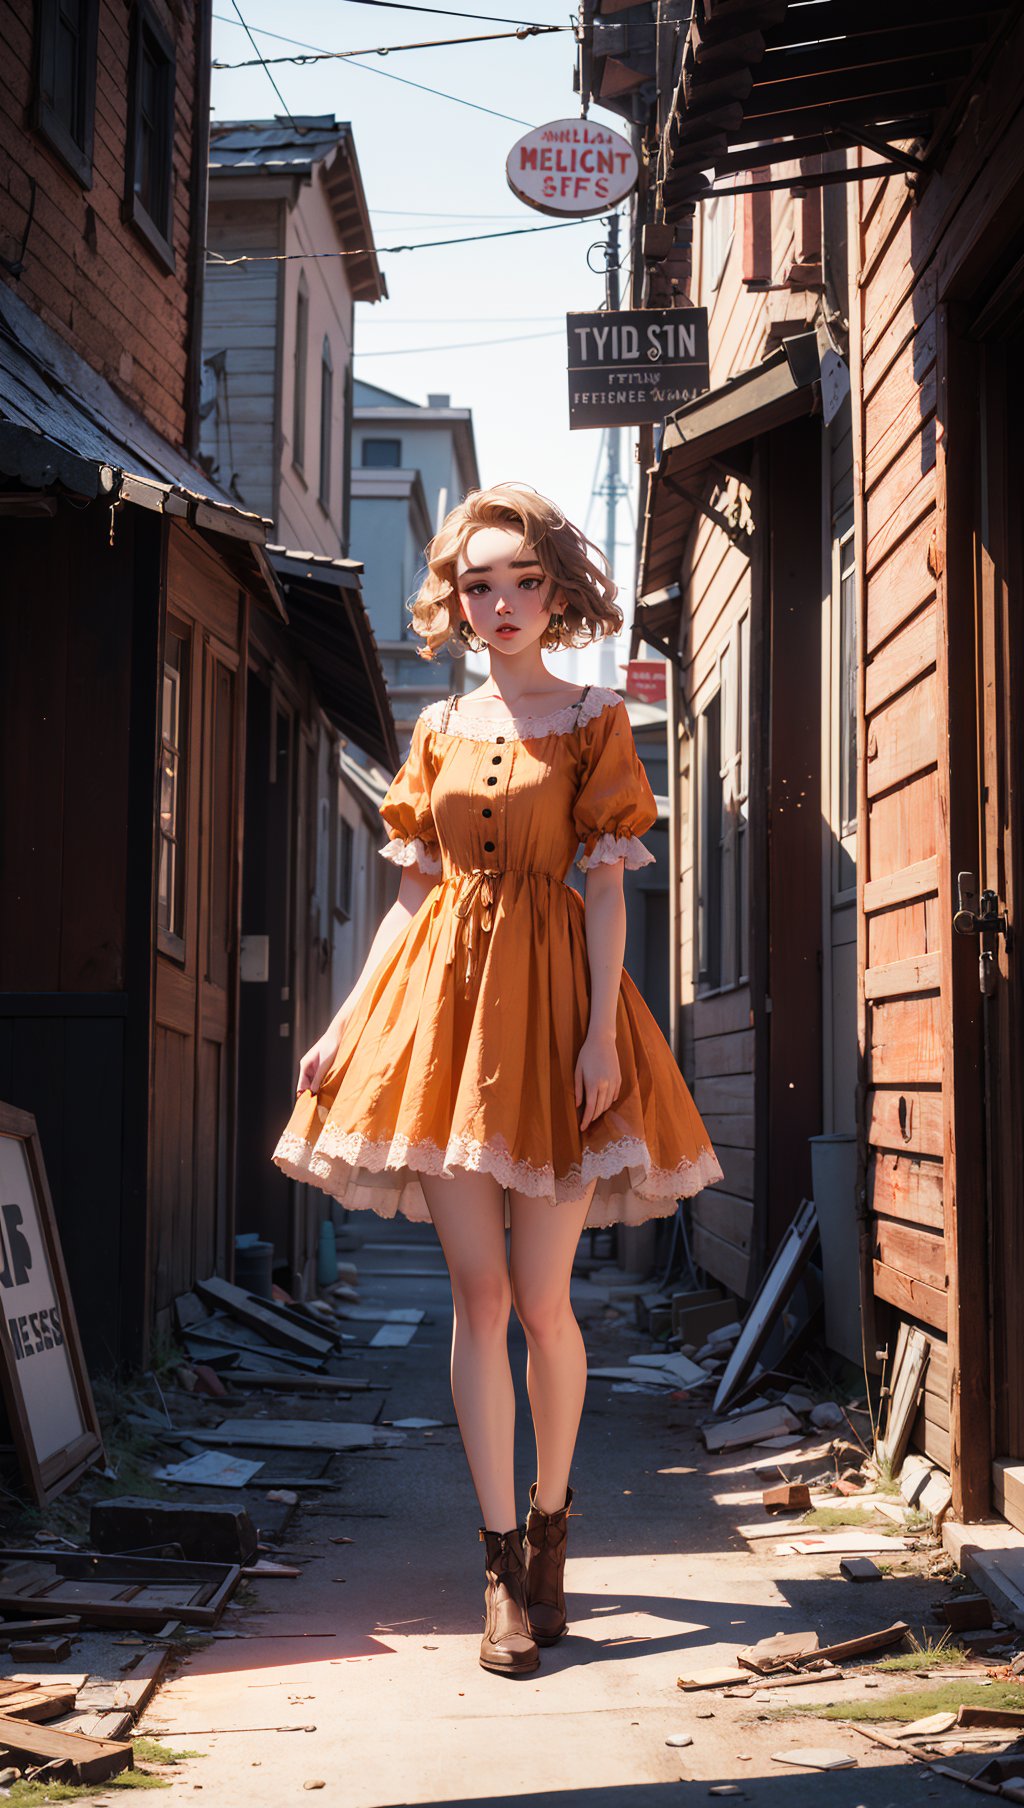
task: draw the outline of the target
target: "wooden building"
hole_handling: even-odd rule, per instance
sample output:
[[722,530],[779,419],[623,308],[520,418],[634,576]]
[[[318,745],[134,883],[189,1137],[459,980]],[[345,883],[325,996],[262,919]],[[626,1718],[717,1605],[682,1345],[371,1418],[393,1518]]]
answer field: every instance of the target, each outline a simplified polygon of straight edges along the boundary
[[242,880],[241,1089],[247,1108],[247,1134],[239,1141],[239,1230],[270,1240],[285,1283],[300,1294],[311,1280],[325,1196],[282,1175],[270,1160],[299,1056],[326,1025],[360,970],[393,883],[378,856],[381,821],[369,802],[381,799],[400,752],[358,563],[350,559],[353,413],[352,359],[358,305],[386,297],[351,126],[324,116],[217,122],[212,129],[208,239],[212,255],[203,296],[200,455],[209,473],[242,503],[273,520],[272,564],[284,596],[289,625],[254,616],[247,677],[246,838]]
[[[0,195],[0,549],[5,580],[0,616],[0,1097],[37,1114],[77,1312],[93,1367],[143,1359],[175,1296],[204,1271],[232,1272],[240,1127],[238,1051],[247,669],[261,619],[286,629],[285,587],[265,550],[268,522],[213,485],[189,457],[198,444],[199,340],[208,102],[209,4],[83,0],[73,14],[48,0],[16,0],[0,21],[5,57],[0,123],[13,174]],[[342,610],[335,659],[373,675],[360,707],[381,761],[397,753],[370,632]],[[321,707],[331,708],[329,673],[319,670]]]
[[[850,380],[849,532],[839,538],[839,633],[852,610],[856,689],[840,697],[840,831],[855,823],[857,1173],[847,1210],[859,1233],[864,1344],[869,1364],[910,1324],[923,1329],[931,1347],[914,1443],[951,1472],[955,1514],[972,1521],[994,1509],[1024,1528],[1024,1386],[1013,1302],[1022,1284],[1020,1104],[1021,1006],[1013,927],[1020,882],[1021,740],[1012,723],[1022,704],[1021,551],[1016,410],[1024,304],[1024,21],[1019,5],[972,12],[940,3],[927,18],[897,0],[884,11],[824,0],[809,43],[804,9],[752,3],[742,18],[706,0],[674,49],[659,45],[658,84],[672,88],[656,180],[640,204],[650,231],[638,243],[668,287],[686,267],[699,208],[698,244],[731,187],[735,199],[791,192],[821,187],[826,268],[837,246],[849,265],[847,317],[817,328],[822,406]],[[792,633],[800,605],[791,564],[755,582],[750,644],[768,636],[781,687],[764,698],[751,654],[752,731],[773,758],[761,767],[768,840],[752,834],[750,860],[769,964],[751,973],[754,1020],[754,1219],[775,1205],[761,1144],[762,1122],[771,1151],[777,1098],[757,1116],[758,1015],[774,1041],[781,999],[771,975],[776,925],[811,882],[810,866],[776,872],[772,846],[809,764],[776,757],[781,713],[800,713],[807,650]],[[719,389],[666,425],[648,489],[641,635],[663,646],[678,674],[681,826],[687,762],[701,764],[700,710],[687,721],[686,665],[676,640],[693,567],[676,571],[668,489],[692,512],[691,562],[710,538],[698,445],[729,463],[728,394]],[[750,486],[753,540],[770,524],[761,556],[774,562],[779,549],[762,456],[729,479]],[[786,516],[798,517],[793,491],[811,477],[795,452],[780,472]],[[820,502],[805,514],[804,557],[820,522]],[[702,910],[701,885],[687,880],[680,846],[684,897]],[[810,1038],[817,1045],[814,988],[805,985]],[[844,198],[845,233],[828,203],[829,190]],[[750,217],[743,250],[758,257],[756,219]],[[768,357],[749,380],[762,388],[774,359]],[[856,743],[856,763],[842,760],[843,737]],[[828,929],[823,907],[820,948],[826,962]],[[811,723],[794,746],[810,753]]]

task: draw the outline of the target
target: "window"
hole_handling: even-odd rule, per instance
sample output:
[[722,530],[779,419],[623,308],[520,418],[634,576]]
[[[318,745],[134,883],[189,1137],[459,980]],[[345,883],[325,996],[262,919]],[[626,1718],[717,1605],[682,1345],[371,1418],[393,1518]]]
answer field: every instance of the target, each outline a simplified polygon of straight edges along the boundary
[[364,468],[401,468],[402,456],[401,440],[394,438],[363,438],[361,450],[361,463]]
[[833,686],[835,727],[833,731],[833,816],[836,851],[833,881],[835,897],[851,894],[856,884],[856,843],[858,807],[857,776],[858,654],[854,529],[844,523],[834,542],[833,610],[834,620]]
[[98,0],[37,0],[35,55],[36,77],[33,124],[85,188],[91,187]]
[[325,336],[322,349],[321,382],[319,500],[324,509],[329,512],[331,481],[331,445],[333,421],[333,365],[329,339]]
[[732,195],[722,193],[710,197],[702,203],[702,299],[706,301],[716,292],[721,281],[732,240],[733,230],[734,201]]
[[186,737],[189,638],[184,630],[168,624],[161,693],[161,734],[159,807],[159,845],[157,899],[157,919],[160,943],[166,952],[184,954],[184,869],[183,832],[185,811],[184,756]]
[[696,867],[697,905],[696,975],[699,991],[709,991],[742,983],[749,973],[750,874],[749,869],[749,773],[748,728],[750,703],[749,652],[750,620],[746,613],[738,621],[719,659],[718,688],[697,721],[697,769],[698,799]]
[[175,268],[172,242],[173,154],[175,67],[173,46],[146,5],[138,5],[134,16],[131,69],[129,83],[127,181],[125,214],[167,269]]
[[308,342],[309,322],[309,299],[304,276],[300,275],[295,307],[295,338],[293,364],[294,393],[293,398],[292,453],[294,464],[302,471],[305,465]]
[[351,919],[353,898],[354,832],[350,822],[341,816],[339,823],[336,901],[337,914],[347,920]]

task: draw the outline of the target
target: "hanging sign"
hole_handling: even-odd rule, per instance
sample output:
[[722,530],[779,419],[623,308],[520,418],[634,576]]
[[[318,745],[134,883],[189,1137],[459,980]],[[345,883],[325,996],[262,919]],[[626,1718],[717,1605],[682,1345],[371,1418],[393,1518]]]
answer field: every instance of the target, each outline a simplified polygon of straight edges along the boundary
[[610,211],[631,193],[638,179],[638,161],[632,146],[625,137],[599,122],[577,118],[557,120],[532,129],[513,146],[506,161],[507,182],[518,198],[531,207],[546,214],[567,217],[585,217]]
[[708,310],[699,307],[568,314],[567,319],[570,428],[602,428],[661,423],[667,415],[709,389]]
[[625,688],[628,694],[649,704],[664,703],[667,699],[667,661],[663,659],[646,658],[627,661],[626,668]]

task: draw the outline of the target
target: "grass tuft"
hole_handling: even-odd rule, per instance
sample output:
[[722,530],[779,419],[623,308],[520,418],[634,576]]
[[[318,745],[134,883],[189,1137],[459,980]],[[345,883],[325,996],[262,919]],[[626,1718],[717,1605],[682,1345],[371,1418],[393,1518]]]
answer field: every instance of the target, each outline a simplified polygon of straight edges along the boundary
[[875,1515],[870,1507],[852,1505],[820,1507],[811,1510],[800,1521],[801,1525],[821,1529],[854,1528],[871,1526],[884,1536],[896,1535],[896,1527],[890,1524],[875,1526]]
[[925,1633],[920,1639],[912,1632],[908,1634],[911,1650],[878,1660],[874,1667],[878,1670],[888,1672],[918,1671],[935,1668],[961,1667],[969,1662],[969,1655],[961,1646],[951,1644],[952,1630],[948,1628],[937,1639]]
[[175,1750],[151,1738],[135,1737],[132,1742],[136,1762],[140,1761],[172,1765],[187,1759],[201,1758],[207,1754],[194,1750]]
[[1019,1685],[1003,1683],[980,1684],[952,1679],[941,1684],[868,1700],[836,1702],[821,1706],[792,1707],[776,1710],[780,1717],[788,1717],[796,1713],[829,1720],[845,1720],[871,1722],[909,1722],[940,1711],[954,1711],[961,1706],[984,1706],[992,1708],[1020,1708],[1024,1699],[1024,1692]]

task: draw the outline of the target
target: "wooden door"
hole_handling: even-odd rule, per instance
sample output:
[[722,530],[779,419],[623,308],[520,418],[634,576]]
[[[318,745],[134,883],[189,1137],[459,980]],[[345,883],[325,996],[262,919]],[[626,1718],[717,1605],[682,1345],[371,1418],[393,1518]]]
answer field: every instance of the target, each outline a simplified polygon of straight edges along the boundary
[[985,338],[979,349],[980,376],[977,426],[975,568],[979,814],[978,901],[968,903],[976,922],[957,925],[977,940],[984,1051],[982,1080],[987,1179],[991,1324],[991,1387],[995,1501],[1017,1524],[1024,1522],[1024,1469],[1012,1470],[1024,1460],[1024,1343],[1020,1328],[1021,1299],[1024,1294],[1024,1114],[1022,1110],[1024,1005],[1018,937],[1021,929],[1021,813],[1024,796],[1024,620],[1024,510],[1024,461],[1020,441],[1024,386],[1024,314],[1023,310],[998,333]]
[[160,1314],[201,1275],[230,1272],[234,1230],[235,1085],[238,963],[239,860],[242,825],[240,777],[245,712],[238,667],[247,632],[246,601],[228,571],[201,543],[183,533],[171,535],[168,565],[168,604],[162,672],[161,760],[157,855],[158,946],[154,1043],[152,1177],[155,1307]]

